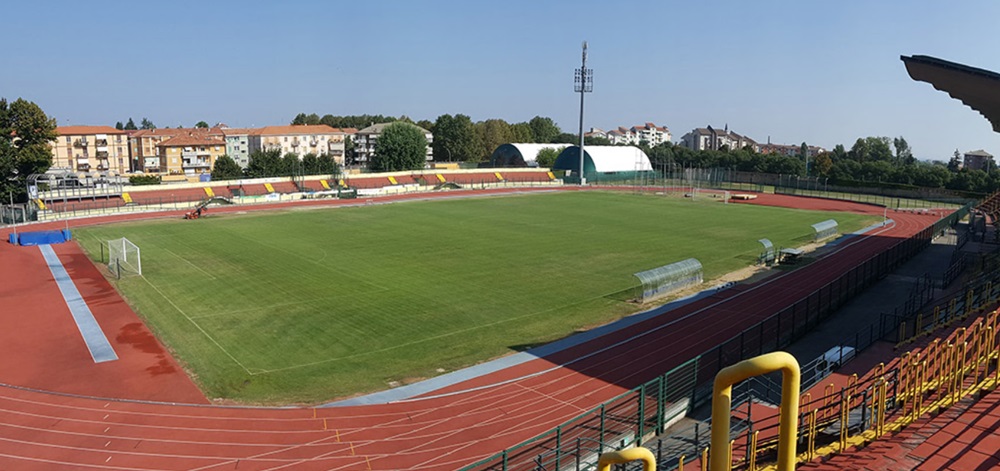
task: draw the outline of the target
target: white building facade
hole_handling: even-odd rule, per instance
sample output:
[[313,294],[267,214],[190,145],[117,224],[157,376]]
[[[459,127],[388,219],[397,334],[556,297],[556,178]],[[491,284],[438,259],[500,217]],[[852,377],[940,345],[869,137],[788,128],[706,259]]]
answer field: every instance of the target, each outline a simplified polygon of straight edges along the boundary
[[648,122],[642,125],[634,126],[629,128],[621,127],[611,131],[607,132],[607,137],[612,144],[621,145],[637,145],[644,141],[648,145],[652,147],[665,142],[670,142],[672,138],[669,129],[665,126],[659,126]]
[[288,126],[270,126],[259,129],[247,135],[248,148],[249,153],[259,150],[280,150],[282,155],[292,153],[300,157],[311,153],[316,155],[329,154],[338,164],[343,165],[345,152],[345,141],[348,136],[347,131],[324,125],[290,125]]
[[[374,154],[376,142],[386,126],[396,123],[379,123],[360,130],[354,135],[355,155],[355,159],[354,164],[362,165],[366,165]],[[433,158],[432,149],[433,135],[431,132],[413,125],[422,131],[427,141],[426,157],[425,160],[429,163]]]

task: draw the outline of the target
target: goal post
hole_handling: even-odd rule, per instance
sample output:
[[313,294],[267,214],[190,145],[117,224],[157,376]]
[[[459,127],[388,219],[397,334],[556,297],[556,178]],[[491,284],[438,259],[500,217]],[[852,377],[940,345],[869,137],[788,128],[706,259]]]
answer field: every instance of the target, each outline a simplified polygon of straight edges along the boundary
[[141,254],[140,248],[126,238],[121,238],[108,241],[108,267],[120,277],[122,274],[131,273],[142,275]]

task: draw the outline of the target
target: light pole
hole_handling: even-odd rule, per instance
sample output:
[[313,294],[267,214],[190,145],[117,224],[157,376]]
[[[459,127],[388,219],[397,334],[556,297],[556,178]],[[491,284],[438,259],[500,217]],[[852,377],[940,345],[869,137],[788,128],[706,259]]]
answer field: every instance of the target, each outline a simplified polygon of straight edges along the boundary
[[579,168],[580,186],[585,185],[584,168],[585,153],[584,146],[584,99],[585,93],[592,92],[593,86],[593,70],[586,68],[587,52],[587,43],[585,40],[582,45],[582,63],[581,68],[575,70],[574,79],[574,91],[580,93],[580,105],[579,136],[580,140],[579,151],[580,164]]

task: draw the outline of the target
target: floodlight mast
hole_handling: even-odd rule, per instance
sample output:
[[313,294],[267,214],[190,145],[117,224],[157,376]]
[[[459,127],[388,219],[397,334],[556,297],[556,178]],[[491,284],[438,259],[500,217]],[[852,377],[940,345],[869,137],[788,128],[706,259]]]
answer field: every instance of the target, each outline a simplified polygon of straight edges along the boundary
[[580,108],[579,131],[580,144],[579,147],[580,155],[579,174],[581,186],[585,185],[584,168],[584,160],[585,156],[584,143],[584,94],[592,92],[593,86],[593,70],[586,68],[587,52],[587,41],[582,42],[582,63],[581,68],[575,70],[574,91],[580,93]]

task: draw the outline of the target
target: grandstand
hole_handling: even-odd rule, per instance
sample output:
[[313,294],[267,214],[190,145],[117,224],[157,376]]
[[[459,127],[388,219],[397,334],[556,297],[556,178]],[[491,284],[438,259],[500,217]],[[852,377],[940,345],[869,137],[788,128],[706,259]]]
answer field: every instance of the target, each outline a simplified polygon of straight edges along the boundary
[[241,199],[239,203],[273,202],[273,199],[257,200],[253,198],[270,195],[284,201],[312,197],[323,197],[336,194],[338,187],[369,191],[369,195],[432,191],[442,183],[451,183],[464,187],[486,188],[509,187],[513,185],[535,186],[544,185],[557,185],[561,183],[546,169],[523,169],[442,170],[348,175],[337,178],[318,176],[237,180],[227,181],[165,184],[141,186],[117,185],[110,189],[87,191],[77,189],[61,191],[42,191],[32,203],[31,214],[38,220],[44,220],[121,212],[182,209],[191,207],[205,199],[215,196]]

